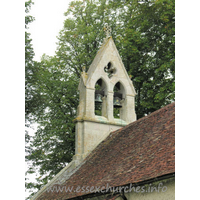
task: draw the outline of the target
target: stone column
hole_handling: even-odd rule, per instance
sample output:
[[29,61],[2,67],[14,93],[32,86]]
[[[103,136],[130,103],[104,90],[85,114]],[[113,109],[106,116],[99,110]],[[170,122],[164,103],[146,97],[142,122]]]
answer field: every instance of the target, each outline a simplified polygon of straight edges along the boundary
[[123,116],[125,116],[125,119],[124,120],[129,123],[134,121],[136,120],[135,105],[135,97],[131,95],[127,95],[126,98],[124,107],[123,112]]
[[95,96],[94,98],[95,89],[90,88],[86,88],[86,92],[85,105],[85,116],[88,118],[93,118],[95,117],[94,110],[94,100]]
[[113,112],[113,92],[108,92],[107,97],[107,111],[108,121],[114,121]]
[[125,101],[126,103],[126,99],[123,99],[119,102],[122,104],[122,108],[120,108],[120,119],[124,120],[125,122],[126,120],[126,108],[125,103],[126,105]]
[[107,98],[105,96],[101,99],[103,100],[102,105],[102,116],[106,118],[107,118]]
[[75,155],[77,158],[82,156],[80,155],[82,155],[84,150],[83,147],[84,149],[83,138],[84,140],[83,135],[84,134],[83,131],[84,133],[83,126],[83,122],[81,122],[77,121],[76,123],[75,140]]
[[78,108],[77,117],[83,117],[84,113],[85,109],[84,111],[85,107],[85,103],[86,89],[84,85],[83,85],[80,90],[79,97],[79,104]]

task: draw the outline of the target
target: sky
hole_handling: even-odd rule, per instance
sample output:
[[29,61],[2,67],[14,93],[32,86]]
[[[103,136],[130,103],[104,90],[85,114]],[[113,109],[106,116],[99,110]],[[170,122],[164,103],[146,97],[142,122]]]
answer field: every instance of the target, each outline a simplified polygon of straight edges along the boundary
[[56,42],[58,41],[56,37],[59,35],[59,31],[63,28],[63,24],[66,17],[64,16],[64,12],[66,12],[69,4],[71,0],[33,0],[34,4],[32,6],[29,14],[36,18],[34,22],[30,23],[28,32],[32,33],[31,34],[32,42],[35,54],[34,60],[39,61],[41,57],[44,53],[50,56],[54,56],[56,49]]

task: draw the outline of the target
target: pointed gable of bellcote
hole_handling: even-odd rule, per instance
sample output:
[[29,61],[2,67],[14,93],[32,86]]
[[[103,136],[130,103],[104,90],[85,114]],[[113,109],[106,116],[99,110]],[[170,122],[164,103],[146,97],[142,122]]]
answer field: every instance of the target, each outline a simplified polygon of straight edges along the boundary
[[[86,87],[90,88],[94,88],[96,81],[101,78],[107,83],[111,83],[109,84],[108,85],[108,91],[112,92],[114,87],[117,82],[119,82],[124,86],[127,95],[131,95],[135,96],[136,94],[135,90],[131,81],[127,73],[121,58],[116,47],[112,38],[113,37],[109,37],[104,43],[98,52],[90,67],[88,71],[88,77],[86,85]],[[107,71],[109,67],[113,69],[112,73],[106,73],[106,69]]]
[[[89,68],[88,72],[83,71],[80,78],[80,82],[78,88],[80,92],[80,101],[78,109],[78,117],[74,120],[88,120],[103,121],[106,123],[111,123],[116,124],[125,125],[136,120],[135,105],[135,96],[136,94],[135,89],[125,68],[121,58],[115,45],[112,37],[104,39],[103,45],[102,45]],[[105,106],[103,105],[101,117],[95,115],[95,104],[94,100],[95,94],[95,85],[100,82],[101,86],[101,89],[104,93]],[[120,120],[113,117],[113,98],[115,86],[117,86],[122,94],[122,106],[120,114]]]

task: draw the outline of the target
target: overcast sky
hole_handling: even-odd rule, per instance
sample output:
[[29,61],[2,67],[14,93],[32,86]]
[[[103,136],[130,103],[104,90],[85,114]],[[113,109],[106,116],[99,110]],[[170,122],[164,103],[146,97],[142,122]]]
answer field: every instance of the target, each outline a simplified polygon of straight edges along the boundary
[[66,12],[69,4],[71,0],[33,0],[34,4],[31,8],[30,12],[30,16],[31,15],[35,17],[35,21],[30,24],[28,32],[32,33],[31,34],[32,42],[35,54],[34,60],[40,61],[41,56],[45,53],[46,54],[51,56],[54,55],[56,48],[56,42],[58,41],[56,37],[58,36],[59,32],[63,27],[63,23],[66,17],[64,16],[64,12]]

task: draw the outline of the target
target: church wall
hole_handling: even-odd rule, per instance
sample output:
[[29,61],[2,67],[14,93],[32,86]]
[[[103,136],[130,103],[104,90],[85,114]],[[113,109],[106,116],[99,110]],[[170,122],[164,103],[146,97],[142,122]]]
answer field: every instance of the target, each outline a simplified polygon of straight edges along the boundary
[[[130,192],[124,194],[127,199],[128,200],[170,200],[174,200],[175,198],[175,178],[171,178],[165,180],[156,182],[149,184],[137,187],[135,187],[135,191],[133,190]],[[90,198],[85,199],[87,200],[104,200],[109,196],[107,195],[102,195],[94,197]],[[122,200],[124,199],[120,196],[115,199],[117,200]],[[159,188],[159,193],[158,191]]]
[[[129,200],[165,200],[170,200],[175,199],[175,179],[169,179],[171,180],[160,181],[156,183],[150,185],[149,183],[145,188],[145,192],[142,192],[138,193],[133,191],[129,193],[125,194],[126,198]],[[119,198],[116,200],[120,200]],[[139,190],[142,191],[142,189]],[[158,190],[158,188],[159,189],[159,193]],[[146,191],[147,189],[147,193]],[[159,188],[160,187],[160,190]]]
[[123,126],[107,124],[106,123],[102,123],[94,122],[84,121],[83,123],[82,121],[84,127],[83,144],[84,142],[83,149],[84,147],[83,151],[85,154],[86,155],[92,150],[103,140],[108,136],[110,132],[114,131],[122,127],[124,127]]

